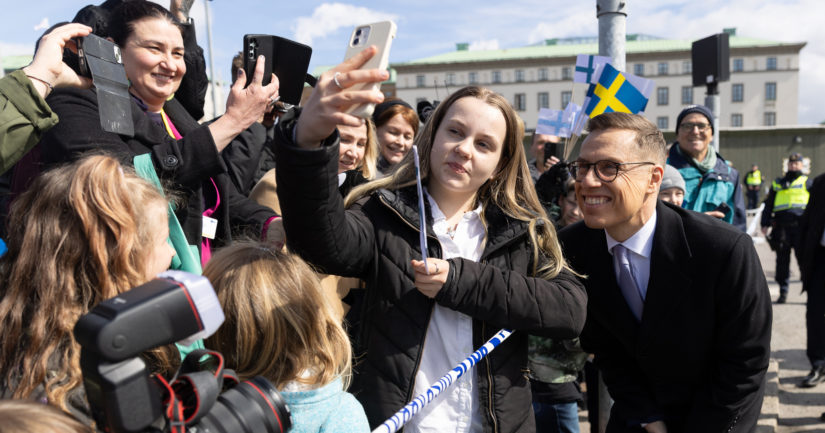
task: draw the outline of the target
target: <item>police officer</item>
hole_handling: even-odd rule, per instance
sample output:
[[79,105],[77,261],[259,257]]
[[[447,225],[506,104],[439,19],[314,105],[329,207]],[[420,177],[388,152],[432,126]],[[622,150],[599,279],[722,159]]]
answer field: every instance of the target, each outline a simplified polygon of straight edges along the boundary
[[753,209],[757,208],[759,199],[759,192],[761,188],[763,180],[762,179],[762,175],[756,163],[754,163],[751,170],[745,175],[745,184],[747,191],[747,209]]
[[767,235],[770,227],[771,246],[776,251],[776,267],[775,280],[780,286],[780,293],[777,303],[781,304],[785,302],[787,297],[790,269],[790,257],[791,247],[798,255],[799,235],[799,222],[808,202],[810,183],[807,176],[802,174],[803,161],[800,153],[793,153],[788,157],[787,170],[784,176],[776,179],[772,184],[769,194],[765,201],[766,206],[763,212],[761,221],[762,233]]

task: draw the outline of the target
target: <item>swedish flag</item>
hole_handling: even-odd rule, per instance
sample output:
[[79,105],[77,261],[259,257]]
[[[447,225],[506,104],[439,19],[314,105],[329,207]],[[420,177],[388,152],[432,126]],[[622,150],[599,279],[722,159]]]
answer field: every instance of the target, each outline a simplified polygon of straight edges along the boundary
[[611,64],[605,64],[598,82],[593,88],[591,98],[584,112],[591,118],[596,116],[605,112],[615,112],[638,113],[644,110],[647,104],[648,100],[634,85],[629,82],[621,72],[617,70]]

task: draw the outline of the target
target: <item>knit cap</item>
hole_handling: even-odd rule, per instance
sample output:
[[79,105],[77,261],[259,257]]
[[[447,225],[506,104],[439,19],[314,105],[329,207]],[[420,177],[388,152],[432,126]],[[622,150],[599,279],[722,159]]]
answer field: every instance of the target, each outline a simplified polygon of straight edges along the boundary
[[682,110],[677,117],[676,128],[676,133],[678,134],[679,127],[683,119],[688,115],[692,113],[697,113],[701,114],[706,117],[711,128],[711,131],[713,131],[713,116],[710,110],[706,107],[702,105],[691,105]]
[[670,165],[666,165],[665,167],[663,179],[660,187],[660,191],[675,187],[680,189],[684,192],[686,192],[686,188],[684,179],[676,168]]

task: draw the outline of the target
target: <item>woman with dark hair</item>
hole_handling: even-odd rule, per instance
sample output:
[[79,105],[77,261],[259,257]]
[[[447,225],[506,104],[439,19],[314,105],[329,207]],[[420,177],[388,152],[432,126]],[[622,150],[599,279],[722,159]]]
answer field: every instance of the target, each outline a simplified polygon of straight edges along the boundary
[[[175,211],[189,243],[200,246],[202,263],[207,261],[212,248],[230,242],[234,231],[245,229],[257,237],[266,232],[269,222],[276,217],[271,210],[250,201],[239,194],[226,174],[226,166],[218,153],[230,143],[231,139],[258,119],[277,94],[277,79],[267,86],[261,87],[263,61],[259,63],[251,84],[244,89],[245,77],[238,79],[231,89],[225,115],[208,125],[199,125],[173,97],[186,71],[183,59],[184,49],[180,25],[168,11],[155,3],[144,0],[129,0],[112,11],[108,28],[110,37],[119,45],[132,99],[130,115],[135,129],[133,137],[106,132],[101,128],[98,110],[98,95],[95,90],[57,89],[48,98],[49,104],[60,118],[60,123],[43,137],[40,144],[41,160],[46,166],[75,159],[89,150],[106,150],[130,164],[134,156],[149,153],[159,179],[167,182],[184,197],[186,204]],[[274,229],[266,235],[278,237]]]
[[377,166],[381,175],[388,175],[410,150],[419,129],[419,119],[414,109],[403,100],[392,98],[386,100],[375,107],[372,118],[376,128],[376,135],[378,139],[380,150],[380,154]]
[[408,423],[404,431],[476,431],[535,432],[529,381],[525,375],[528,333],[557,338],[576,338],[584,324],[587,295],[564,260],[555,232],[535,194],[524,155],[522,123],[506,98],[487,89],[473,86],[459,89],[439,105],[417,139],[426,212],[427,260],[421,260],[418,200],[414,159],[410,152],[390,176],[356,187],[347,197],[348,210],[337,190],[336,172],[338,149],[337,125],[360,125],[364,120],[345,113],[351,105],[382,102],[381,92],[350,89],[356,83],[385,81],[387,71],[358,69],[376,52],[373,46],[322,75],[299,117],[286,117],[276,132],[276,159],[280,198],[289,248],[326,272],[364,279],[366,290],[360,329],[355,341],[356,370],[352,390],[364,407],[371,427],[375,428],[505,326],[517,331]]

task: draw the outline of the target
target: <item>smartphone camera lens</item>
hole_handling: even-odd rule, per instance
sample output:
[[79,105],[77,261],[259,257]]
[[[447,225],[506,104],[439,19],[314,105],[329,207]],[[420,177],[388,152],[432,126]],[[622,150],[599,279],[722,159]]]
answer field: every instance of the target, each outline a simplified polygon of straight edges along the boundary
[[353,42],[353,45],[357,46],[359,43],[359,38],[355,38]]
[[355,36],[360,36],[362,32],[362,29],[357,29],[355,34],[357,35]]

